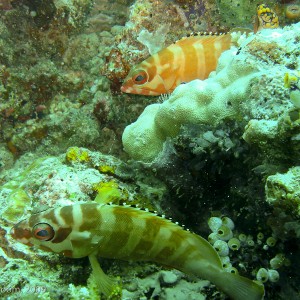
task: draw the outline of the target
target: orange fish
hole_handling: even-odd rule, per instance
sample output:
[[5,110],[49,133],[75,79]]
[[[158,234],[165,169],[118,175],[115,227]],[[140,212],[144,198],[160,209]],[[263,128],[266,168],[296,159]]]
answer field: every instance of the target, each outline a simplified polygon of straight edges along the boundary
[[180,84],[196,79],[206,79],[211,72],[216,69],[218,59],[223,51],[229,49],[231,45],[231,34],[225,34],[199,33],[182,39],[153,55],[134,67],[125,79],[121,89],[122,92],[135,94],[150,95],[155,96],[171,92]]

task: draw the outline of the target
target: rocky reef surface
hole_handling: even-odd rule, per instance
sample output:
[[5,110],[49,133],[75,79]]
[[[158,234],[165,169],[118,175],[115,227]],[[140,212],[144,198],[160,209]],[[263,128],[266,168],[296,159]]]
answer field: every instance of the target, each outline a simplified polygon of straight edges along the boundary
[[[236,270],[242,275],[263,282],[266,290],[265,299],[299,299],[300,177],[300,110],[291,99],[291,94],[298,84],[286,87],[286,76],[297,76],[300,66],[300,26],[299,1],[268,1],[269,6],[276,7],[281,28],[261,31],[248,37],[233,34],[234,46],[222,54],[216,71],[205,81],[196,80],[182,85],[164,99],[119,93],[121,82],[133,65],[191,31],[226,31],[236,27],[252,27],[252,21],[258,1],[229,1],[210,0],[184,1],[162,1],[52,0],[48,1],[0,0],[0,299],[99,299],[99,294],[90,275],[91,270],[87,259],[71,259],[26,246],[13,240],[10,234],[11,227],[34,212],[75,203],[98,200],[107,202],[136,204],[169,216],[210,241],[218,250],[224,265],[229,271]],[[190,299],[226,299],[209,281],[196,280],[180,272],[149,263],[138,263],[101,259],[101,265],[109,275],[121,277],[121,283],[109,299],[181,299],[188,294]],[[217,231],[221,228],[228,233],[226,237]]]

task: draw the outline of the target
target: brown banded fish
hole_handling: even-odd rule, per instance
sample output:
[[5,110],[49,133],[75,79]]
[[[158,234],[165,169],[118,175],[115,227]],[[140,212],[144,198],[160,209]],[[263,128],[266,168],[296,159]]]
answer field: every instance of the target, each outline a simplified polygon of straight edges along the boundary
[[184,229],[170,220],[147,211],[125,205],[100,204],[93,202],[78,204],[51,209],[35,214],[13,226],[11,233],[13,238],[20,242],[30,246],[34,245],[40,249],[57,253],[73,258],[89,257],[93,270],[93,274],[98,280],[99,289],[105,294],[110,294],[115,280],[104,274],[97,260],[97,256],[116,259],[135,261],[149,261],[176,269],[190,275],[209,280],[233,299],[254,300],[263,298],[264,292],[264,286],[239,275],[226,272],[223,268],[219,257],[214,248],[204,239],[198,235]]

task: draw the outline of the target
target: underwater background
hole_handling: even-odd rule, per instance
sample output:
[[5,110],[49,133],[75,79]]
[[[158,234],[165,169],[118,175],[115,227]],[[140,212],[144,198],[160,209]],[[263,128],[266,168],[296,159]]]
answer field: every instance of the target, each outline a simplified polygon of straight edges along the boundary
[[[125,261],[99,258],[103,270],[110,276],[119,277],[119,284],[110,295],[101,295],[91,275],[91,268],[87,258],[73,259],[22,244],[11,236],[11,227],[32,214],[46,209],[91,201],[106,203],[137,205],[166,216],[206,239],[213,245],[217,242],[223,247],[214,246],[221,256],[224,268],[248,278],[262,282],[265,288],[265,299],[300,299],[300,217],[300,1],[264,1],[278,19],[278,26],[257,28],[257,6],[262,2],[253,0],[167,0],[163,1],[141,0],[0,0],[0,299],[211,299],[229,299],[210,282],[153,263]],[[130,69],[151,55],[193,32],[224,33],[231,31],[232,47],[221,54],[216,68],[207,79],[191,81],[180,85],[169,95],[151,96],[121,92],[121,87]]]

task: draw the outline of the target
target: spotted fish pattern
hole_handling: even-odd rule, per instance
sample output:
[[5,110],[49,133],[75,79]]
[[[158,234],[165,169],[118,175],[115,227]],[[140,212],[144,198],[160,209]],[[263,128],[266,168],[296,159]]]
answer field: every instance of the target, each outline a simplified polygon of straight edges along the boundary
[[29,246],[34,245],[43,250],[57,253],[74,258],[89,257],[94,269],[100,268],[94,256],[126,260],[151,261],[168,266],[189,274],[209,280],[234,299],[247,299],[251,300],[262,299],[264,292],[263,286],[239,275],[226,272],[223,268],[219,257],[214,248],[203,238],[184,229],[163,216],[159,216],[153,213],[128,206],[99,204],[92,202],[51,209],[40,213],[31,215],[28,219],[22,221],[13,227],[11,233],[15,239]]
[[135,94],[150,95],[155,96],[172,92],[178,85],[196,79],[206,79],[211,72],[216,69],[218,59],[223,51],[229,49],[231,45],[231,34],[203,33],[193,34],[180,40],[166,48],[151,56],[133,68],[125,79],[121,89],[122,92]]

